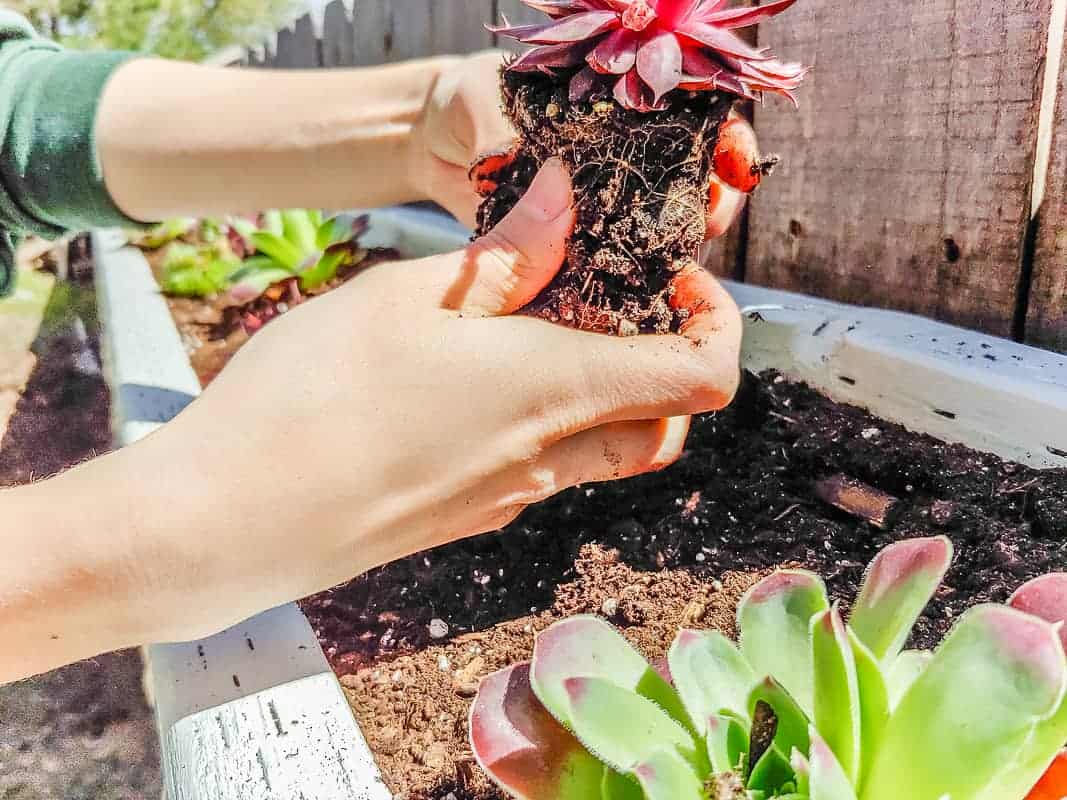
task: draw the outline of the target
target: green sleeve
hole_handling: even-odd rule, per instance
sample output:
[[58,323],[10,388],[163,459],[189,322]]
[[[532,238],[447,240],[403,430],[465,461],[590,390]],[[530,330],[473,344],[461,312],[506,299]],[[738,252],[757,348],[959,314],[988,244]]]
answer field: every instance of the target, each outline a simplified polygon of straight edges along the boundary
[[65,50],[54,43],[38,38],[25,20],[13,12],[0,10],[0,295],[9,290],[13,279],[13,253],[16,237],[29,232],[51,239],[71,230],[135,224],[118,209],[105,188],[95,142],[95,118],[99,98],[112,72],[134,54],[113,52],[84,53]]

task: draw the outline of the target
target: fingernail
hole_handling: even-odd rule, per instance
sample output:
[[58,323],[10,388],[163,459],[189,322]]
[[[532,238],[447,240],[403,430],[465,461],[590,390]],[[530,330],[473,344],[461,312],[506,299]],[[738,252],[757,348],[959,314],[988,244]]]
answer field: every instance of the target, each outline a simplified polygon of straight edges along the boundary
[[529,187],[521,202],[531,214],[547,222],[555,220],[570,210],[573,200],[570,176],[561,159],[554,157],[545,162]]

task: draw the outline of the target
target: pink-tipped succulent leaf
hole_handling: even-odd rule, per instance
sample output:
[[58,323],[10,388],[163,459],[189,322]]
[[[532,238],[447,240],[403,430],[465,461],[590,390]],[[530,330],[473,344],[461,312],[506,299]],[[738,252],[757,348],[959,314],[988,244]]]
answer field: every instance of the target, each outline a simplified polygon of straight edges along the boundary
[[544,709],[529,687],[529,664],[519,664],[488,676],[482,682],[470,714],[470,740],[475,757],[487,774],[513,797],[523,800],[574,800],[598,796],[605,767]]
[[498,27],[495,31],[535,47],[510,65],[510,70],[553,72],[564,69],[575,70],[570,83],[571,100],[580,101],[612,94],[623,107],[644,112],[666,108],[665,95],[676,89],[699,91],[721,90],[749,99],[758,99],[765,93],[776,93],[796,102],[794,93],[807,71],[802,65],[781,63],[765,49],[750,46],[732,31],[755,25],[789,8],[796,0],[778,0],[759,7],[724,8],[725,0],[523,0],[528,6],[546,12],[552,19],[543,24]]
[[814,679],[812,662],[811,629],[812,618],[830,608],[823,582],[815,574],[801,570],[779,570],[753,586],[743,597],[738,607],[738,623],[741,652],[757,674],[773,676],[792,696],[809,716],[813,708]]
[[694,727],[676,692],[667,682],[623,636],[604,620],[590,615],[578,615],[556,623],[540,634],[535,643],[530,675],[530,680],[534,693],[549,712],[564,725],[573,728],[571,716],[571,700],[565,683],[571,678],[602,678],[624,689],[650,699],[674,719],[691,731]]
[[937,589],[951,563],[953,550],[951,542],[945,537],[911,539],[894,543],[879,552],[868,568],[859,596],[855,602],[849,624],[859,638],[879,660],[895,658],[909,637],[913,626]]
[[1067,572],[1048,574],[1030,581],[1018,589],[1009,600],[1009,605],[1017,609],[1038,617],[1059,626],[1059,635],[1066,651],[1067,649]]

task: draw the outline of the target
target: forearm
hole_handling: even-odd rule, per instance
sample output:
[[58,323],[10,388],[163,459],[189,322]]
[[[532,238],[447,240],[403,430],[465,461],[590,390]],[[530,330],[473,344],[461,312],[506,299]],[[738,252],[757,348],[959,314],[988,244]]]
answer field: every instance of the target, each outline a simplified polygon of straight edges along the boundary
[[97,118],[97,143],[107,187],[119,208],[135,219],[154,220],[170,216],[254,211],[274,207],[336,207],[377,206],[423,199],[410,168],[415,123],[441,70],[454,61],[443,58],[365,69],[328,71],[276,71],[225,69],[157,60],[137,60],[121,67],[106,86]]
[[[194,513],[184,513],[204,504],[191,496],[192,487],[176,486],[164,468],[165,453],[138,445],[93,460],[51,479],[0,492],[0,538],[5,556],[0,560],[0,685],[105,652],[151,642],[189,638],[208,632],[176,611],[199,591],[197,568],[189,565],[186,537],[196,538]],[[183,498],[175,503],[175,492]]]
[[[132,554],[128,542],[136,534],[119,521],[130,515],[126,501],[115,492],[106,492],[107,480],[85,481],[85,470],[99,477],[120,468],[111,455],[60,477],[0,493],[0,513],[4,555],[0,566],[0,683],[31,675],[76,660],[134,643],[136,625],[130,617],[133,576],[126,558]],[[110,485],[121,486],[121,481],[112,481]]]

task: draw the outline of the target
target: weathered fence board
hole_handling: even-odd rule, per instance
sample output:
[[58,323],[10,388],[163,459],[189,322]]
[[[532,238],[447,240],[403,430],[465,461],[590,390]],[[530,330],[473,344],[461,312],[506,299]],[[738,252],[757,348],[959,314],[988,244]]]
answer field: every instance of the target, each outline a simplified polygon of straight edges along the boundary
[[328,68],[345,67],[354,65],[355,35],[352,19],[343,0],[333,0],[325,8],[324,14],[323,49],[323,66]]
[[297,19],[294,25],[292,62],[290,66],[294,68],[308,69],[322,67],[320,40],[316,34],[314,22],[309,14],[305,14]]
[[452,0],[446,3],[441,0],[359,0],[356,5],[354,19],[354,62],[362,66],[444,54],[472,52],[493,46],[494,37],[484,26],[494,21],[492,0]]
[[1034,252],[1032,283],[1026,330],[1027,342],[1067,352],[1067,61],[1062,54],[1063,16],[1065,9],[1061,7],[1054,21],[1055,28],[1050,32],[1060,36],[1059,42],[1050,42],[1050,56],[1055,50],[1060,59],[1058,78],[1058,103],[1055,96],[1045,101],[1055,103],[1052,113],[1051,150],[1043,198],[1038,198],[1036,242]]
[[293,66],[295,58],[295,35],[293,29],[288,27],[282,29],[278,32],[275,51],[270,61],[270,65],[275,68],[289,68]]
[[1020,281],[1039,104],[1040,79],[1050,0],[935,0],[931,2],[878,4],[809,0],[791,9],[788,21],[772,23],[761,36],[785,56],[803,59],[815,67],[797,111],[773,102],[755,113],[763,149],[784,155],[783,167],[753,200],[746,276],[751,281],[851,302],[913,311],[1002,335],[1010,335]]
[[354,64],[360,66],[368,66],[395,60],[393,56],[393,17],[392,0],[357,0],[353,12],[354,44]]
[[486,25],[492,25],[495,21],[495,3],[490,0],[430,0],[431,38],[433,54],[465,53],[478,51],[494,46],[495,35],[486,29]]
[[[902,5],[841,4],[833,0],[806,0],[759,34],[784,57],[803,60],[815,66],[797,111],[772,99],[754,115],[763,150],[781,153],[785,162],[752,201],[747,218],[705,250],[705,263],[718,274],[849,302],[912,311],[1002,335],[1020,335],[1025,321],[1029,342],[1067,348],[1067,98],[1061,100],[1054,122],[1041,128],[1053,141],[1048,186],[1036,239],[1028,236],[1040,120],[1051,120],[1041,97],[1048,32],[1062,26],[1065,0],[939,0]],[[488,22],[529,23],[546,18],[517,0],[354,0],[333,0],[326,6],[321,34],[306,16],[268,41],[262,53],[250,52],[248,64],[284,67],[371,65],[446,53],[472,52],[495,44],[516,51],[523,46],[484,30]],[[1061,70],[1062,93],[1067,92],[1067,68]],[[1049,28],[1054,8],[1059,22]]]

